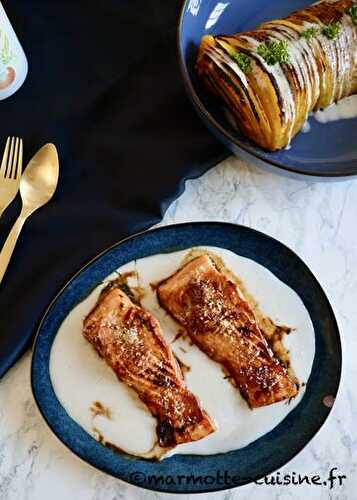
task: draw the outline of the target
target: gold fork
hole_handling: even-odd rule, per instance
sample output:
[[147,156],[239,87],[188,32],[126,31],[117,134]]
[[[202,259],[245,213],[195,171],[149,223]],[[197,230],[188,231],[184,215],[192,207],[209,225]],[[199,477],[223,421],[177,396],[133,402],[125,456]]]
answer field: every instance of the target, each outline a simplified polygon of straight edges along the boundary
[[18,192],[22,170],[23,146],[22,139],[17,137],[8,137],[5,148],[0,169],[0,217],[16,196]]

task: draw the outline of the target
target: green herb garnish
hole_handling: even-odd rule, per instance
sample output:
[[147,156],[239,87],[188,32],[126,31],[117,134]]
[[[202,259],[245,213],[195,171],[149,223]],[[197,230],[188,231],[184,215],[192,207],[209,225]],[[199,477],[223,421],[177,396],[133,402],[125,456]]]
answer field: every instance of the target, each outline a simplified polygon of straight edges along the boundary
[[331,23],[327,25],[325,25],[322,29],[322,34],[327,38],[331,40],[335,39],[338,35],[340,32],[342,28],[342,24],[341,22],[337,22],[335,23]]
[[122,291],[135,303],[136,303],[135,296],[131,289],[127,283],[120,283],[122,284],[118,284],[118,288]]
[[277,63],[285,63],[289,61],[288,44],[286,41],[272,41],[270,42],[264,42],[259,45],[257,51],[260,56],[266,61],[268,65],[273,65]]
[[[10,49],[10,46],[8,37],[4,34],[2,38],[3,38],[2,48],[1,49],[0,54],[0,58],[1,62],[5,65],[9,64],[13,58],[13,54]],[[1,30],[0,33],[0,39],[2,35],[2,34]]]
[[245,54],[240,52],[236,52],[232,54],[233,59],[234,58],[238,65],[241,70],[245,73],[249,73],[252,69],[249,57]]
[[353,5],[348,9],[346,11],[351,17],[354,24],[357,25],[357,5]]
[[130,287],[127,282],[128,277],[130,277],[133,273],[129,272],[124,274],[118,273],[118,277],[108,282],[106,286],[101,291],[102,294],[108,292],[113,289],[117,288],[124,292],[136,305],[140,305],[140,302],[138,298]]
[[314,27],[311,27],[302,32],[300,36],[304,38],[309,42],[310,42],[312,38],[313,38],[317,35],[319,31],[318,28]]

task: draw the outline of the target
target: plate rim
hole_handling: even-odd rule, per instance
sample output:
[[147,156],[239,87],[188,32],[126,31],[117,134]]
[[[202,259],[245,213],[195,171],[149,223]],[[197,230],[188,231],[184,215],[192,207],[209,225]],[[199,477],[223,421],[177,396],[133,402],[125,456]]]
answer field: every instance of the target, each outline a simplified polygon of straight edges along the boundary
[[249,155],[251,155],[258,160],[272,166],[291,173],[312,177],[331,178],[352,177],[357,175],[357,161],[355,171],[350,170],[338,172],[305,171],[301,168],[291,166],[269,158],[264,157],[259,151],[263,149],[258,146],[253,147],[253,144],[246,144],[242,142],[219,123],[208,110],[199,97],[194,87],[186,66],[184,56],[181,49],[182,45],[182,31],[184,19],[190,0],[184,0],[180,10],[176,33],[176,41],[180,72],[186,92],[197,113],[210,132],[215,133],[211,129],[213,126],[225,140],[229,141]]
[[[231,490],[250,484],[274,473],[287,464],[303,451],[306,447],[322,429],[334,408],[341,391],[341,384],[343,369],[343,350],[341,333],[336,315],[328,297],[315,275],[299,255],[289,247],[279,240],[261,231],[242,224],[220,221],[194,221],[169,224],[140,231],[130,235],[118,241],[101,251],[91,259],[72,275],[55,295],[42,315],[34,338],[31,355],[30,378],[31,391],[37,408],[50,431],[63,446],[84,463],[104,473],[129,485],[148,491],[155,491],[160,493],[179,494],[193,494],[210,493]],[[163,488],[155,488],[155,485],[137,484],[106,470],[102,467],[89,461],[72,449],[52,427],[51,424],[45,415],[37,396],[35,387],[34,376],[35,355],[39,337],[41,333],[43,323],[60,296],[75,279],[95,262],[115,248],[126,242],[144,234],[157,232],[175,227],[185,227],[189,226],[194,227],[215,226],[213,225],[228,227],[235,229],[240,228],[251,231],[256,234],[277,242],[290,252],[299,260],[304,264],[311,274],[325,299],[333,317],[338,335],[339,351],[339,367],[338,380],[336,388],[335,401],[333,405],[322,419],[319,426],[299,449],[299,450],[292,454],[288,460],[283,459],[279,461],[276,467],[267,474],[261,474],[257,475],[253,478],[243,478],[244,480],[237,485],[214,485],[214,489],[204,488],[194,491],[187,487],[175,491]],[[217,455],[224,455],[227,453],[218,453]]]

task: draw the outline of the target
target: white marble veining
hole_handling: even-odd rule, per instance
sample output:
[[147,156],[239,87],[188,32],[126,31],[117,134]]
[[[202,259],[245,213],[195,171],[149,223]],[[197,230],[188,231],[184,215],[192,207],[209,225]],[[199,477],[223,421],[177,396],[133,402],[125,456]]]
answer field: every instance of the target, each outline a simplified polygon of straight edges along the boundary
[[[186,191],[169,209],[162,224],[198,220],[217,220],[245,224],[278,238],[301,256],[317,277],[334,305],[344,340],[344,376],[338,399],[327,422],[307,447],[294,459],[281,469],[281,473],[319,474],[325,478],[332,467],[338,467],[338,473],[348,476],[342,487],[336,485],[332,490],[319,486],[270,486],[250,485],[234,490],[209,495],[211,499],[224,500],[232,499],[283,500],[321,500],[325,499],[354,500],[357,494],[357,400],[355,387],[357,379],[357,235],[356,224],[357,202],[357,180],[321,182],[301,177],[293,178],[262,170],[236,159],[229,159],[198,179],[186,182]],[[29,382],[30,353],[28,353],[0,382],[0,500],[7,500],[120,500],[152,500],[177,496],[152,493],[122,483],[97,471],[81,461],[70,452],[53,436],[40,416],[32,398]]]

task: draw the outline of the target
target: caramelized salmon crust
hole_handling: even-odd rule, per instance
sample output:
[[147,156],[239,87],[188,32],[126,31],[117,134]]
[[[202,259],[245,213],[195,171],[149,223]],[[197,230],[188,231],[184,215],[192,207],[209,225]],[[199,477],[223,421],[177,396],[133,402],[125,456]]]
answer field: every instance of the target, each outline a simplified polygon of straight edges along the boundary
[[253,311],[236,284],[231,281],[222,273],[218,271],[210,257],[205,255],[195,258],[159,285],[157,291],[160,304],[183,326],[194,343],[213,360],[221,364],[232,378],[251,408],[264,406],[294,397],[298,391],[297,384],[290,377],[286,369],[274,355],[258,326]]
[[159,323],[149,312],[134,304],[126,294],[118,288],[114,287],[103,292],[96,305],[84,320],[83,334],[114,371],[120,380],[135,390],[140,398],[147,406],[153,416],[157,418],[157,432],[159,445],[164,448],[170,448],[179,444],[199,440],[213,432],[215,426],[196,398],[186,387],[181,371],[170,347],[163,337]]

